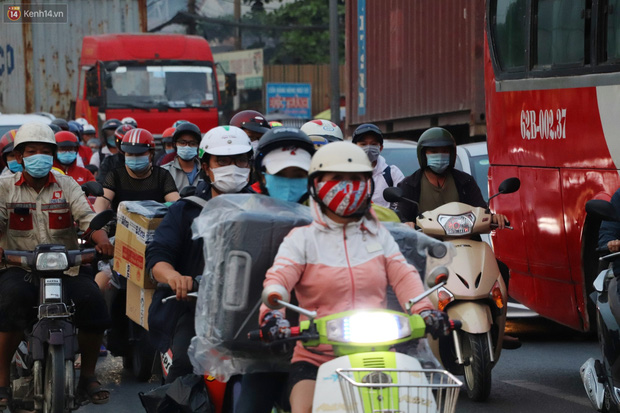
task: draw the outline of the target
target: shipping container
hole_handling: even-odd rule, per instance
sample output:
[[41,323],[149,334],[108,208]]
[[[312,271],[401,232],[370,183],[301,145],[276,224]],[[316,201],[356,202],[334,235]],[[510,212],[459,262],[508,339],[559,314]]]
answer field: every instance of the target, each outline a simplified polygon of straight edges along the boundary
[[[76,98],[78,85],[78,65],[80,58],[83,36],[90,35],[112,33],[135,33],[144,32],[147,26],[146,7],[146,0],[63,0],[62,4],[66,4],[66,23],[25,22],[23,18],[18,22],[0,24],[0,112],[13,113],[48,112],[61,117],[68,117],[72,100]],[[25,10],[35,8],[44,2],[16,1],[10,4],[20,6],[23,14]],[[6,5],[2,5],[3,19],[6,19]]]
[[348,0],[346,4],[346,120],[349,132],[359,124],[370,122],[379,125],[382,130],[395,136],[418,137],[420,131],[432,126],[460,127],[463,135],[480,136],[486,134],[483,72],[484,0]]

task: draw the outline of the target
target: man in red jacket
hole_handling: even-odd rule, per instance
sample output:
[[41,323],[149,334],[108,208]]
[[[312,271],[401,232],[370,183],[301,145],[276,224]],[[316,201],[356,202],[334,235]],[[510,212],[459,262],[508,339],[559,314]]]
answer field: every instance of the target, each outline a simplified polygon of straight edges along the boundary
[[68,131],[62,131],[55,134],[55,138],[58,148],[54,162],[54,167],[61,171],[65,174],[72,177],[79,185],[81,185],[89,181],[94,181],[95,179],[91,172],[85,168],[77,165],[76,162],[79,146],[78,138],[72,133]]

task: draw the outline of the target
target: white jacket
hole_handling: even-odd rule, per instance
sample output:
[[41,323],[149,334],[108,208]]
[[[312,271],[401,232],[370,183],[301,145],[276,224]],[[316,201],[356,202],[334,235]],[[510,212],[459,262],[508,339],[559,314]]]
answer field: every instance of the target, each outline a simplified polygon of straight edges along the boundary
[[[383,196],[383,191],[389,187],[383,175],[385,170],[388,166],[385,160],[382,156],[379,156],[373,171],[373,179],[375,187],[372,199],[373,203],[388,208],[390,207],[390,203],[385,200]],[[390,165],[389,167],[393,183],[393,187],[397,186],[405,177],[398,167],[394,165]]]

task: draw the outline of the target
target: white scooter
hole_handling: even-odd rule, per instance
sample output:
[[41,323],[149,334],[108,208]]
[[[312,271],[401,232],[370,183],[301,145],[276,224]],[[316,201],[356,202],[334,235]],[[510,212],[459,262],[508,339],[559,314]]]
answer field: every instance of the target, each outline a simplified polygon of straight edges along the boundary
[[[279,345],[284,341],[302,340],[305,347],[315,347],[322,343],[331,345],[337,358],[321,365],[318,371],[313,402],[313,412],[397,412],[452,413],[455,409],[461,382],[446,370],[424,369],[416,358],[389,350],[392,345],[424,337],[426,328],[424,321],[418,314],[411,315],[383,309],[344,312],[316,319],[316,313],[290,304],[288,292],[283,286],[273,285],[263,290],[263,302],[272,309],[285,307],[306,316],[308,320],[301,322],[299,327],[291,329],[291,337],[274,342]],[[440,288],[441,284],[434,288],[409,301],[410,306]],[[260,331],[249,334],[251,339],[260,339]],[[433,272],[435,276],[447,270],[443,267]],[[453,328],[459,328],[460,322],[452,321]],[[340,383],[340,392],[335,385],[336,381]]]
[[[485,401],[489,396],[492,382],[491,371],[499,359],[501,352],[506,318],[508,293],[492,249],[487,243],[471,239],[476,235],[489,233],[494,227],[490,210],[457,202],[450,202],[431,211],[424,212],[417,217],[416,224],[423,233],[454,245],[457,254],[447,266],[449,270],[445,279],[436,280],[431,273],[426,278],[426,284],[431,288],[441,281],[446,283],[429,296],[436,308],[447,313],[450,318],[462,320],[462,330],[453,332],[452,338],[445,337],[438,340],[428,339],[433,352],[441,361],[444,367],[454,374],[464,375],[468,397],[476,401]],[[492,196],[489,201],[496,196],[516,192],[520,186],[519,178],[509,178],[500,184],[498,193]],[[401,188],[387,188],[384,193],[384,198],[390,202],[416,202],[403,197]]]

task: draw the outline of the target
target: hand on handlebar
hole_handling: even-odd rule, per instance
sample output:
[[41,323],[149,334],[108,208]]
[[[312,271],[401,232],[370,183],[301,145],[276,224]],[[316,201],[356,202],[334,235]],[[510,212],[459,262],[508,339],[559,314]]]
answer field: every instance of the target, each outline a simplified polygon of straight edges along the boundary
[[620,250],[620,240],[612,240],[607,243],[607,248],[611,254],[612,253],[619,252]]
[[492,219],[492,223],[496,225],[497,225],[497,229],[503,229],[510,225],[510,224],[506,216],[502,214],[493,214]]
[[290,337],[291,333],[291,329],[289,321],[284,318],[280,312],[276,311],[269,311],[264,318],[260,328],[262,339],[266,341],[272,341]]
[[436,310],[424,310],[418,314],[424,319],[426,326],[426,332],[432,335],[432,337],[436,339],[440,337],[449,335],[456,325],[452,322],[451,322],[447,314],[444,312]]
[[188,293],[193,291],[194,287],[194,279],[189,276],[181,276],[174,277],[168,280],[169,287],[176,293],[177,300],[189,300]]

